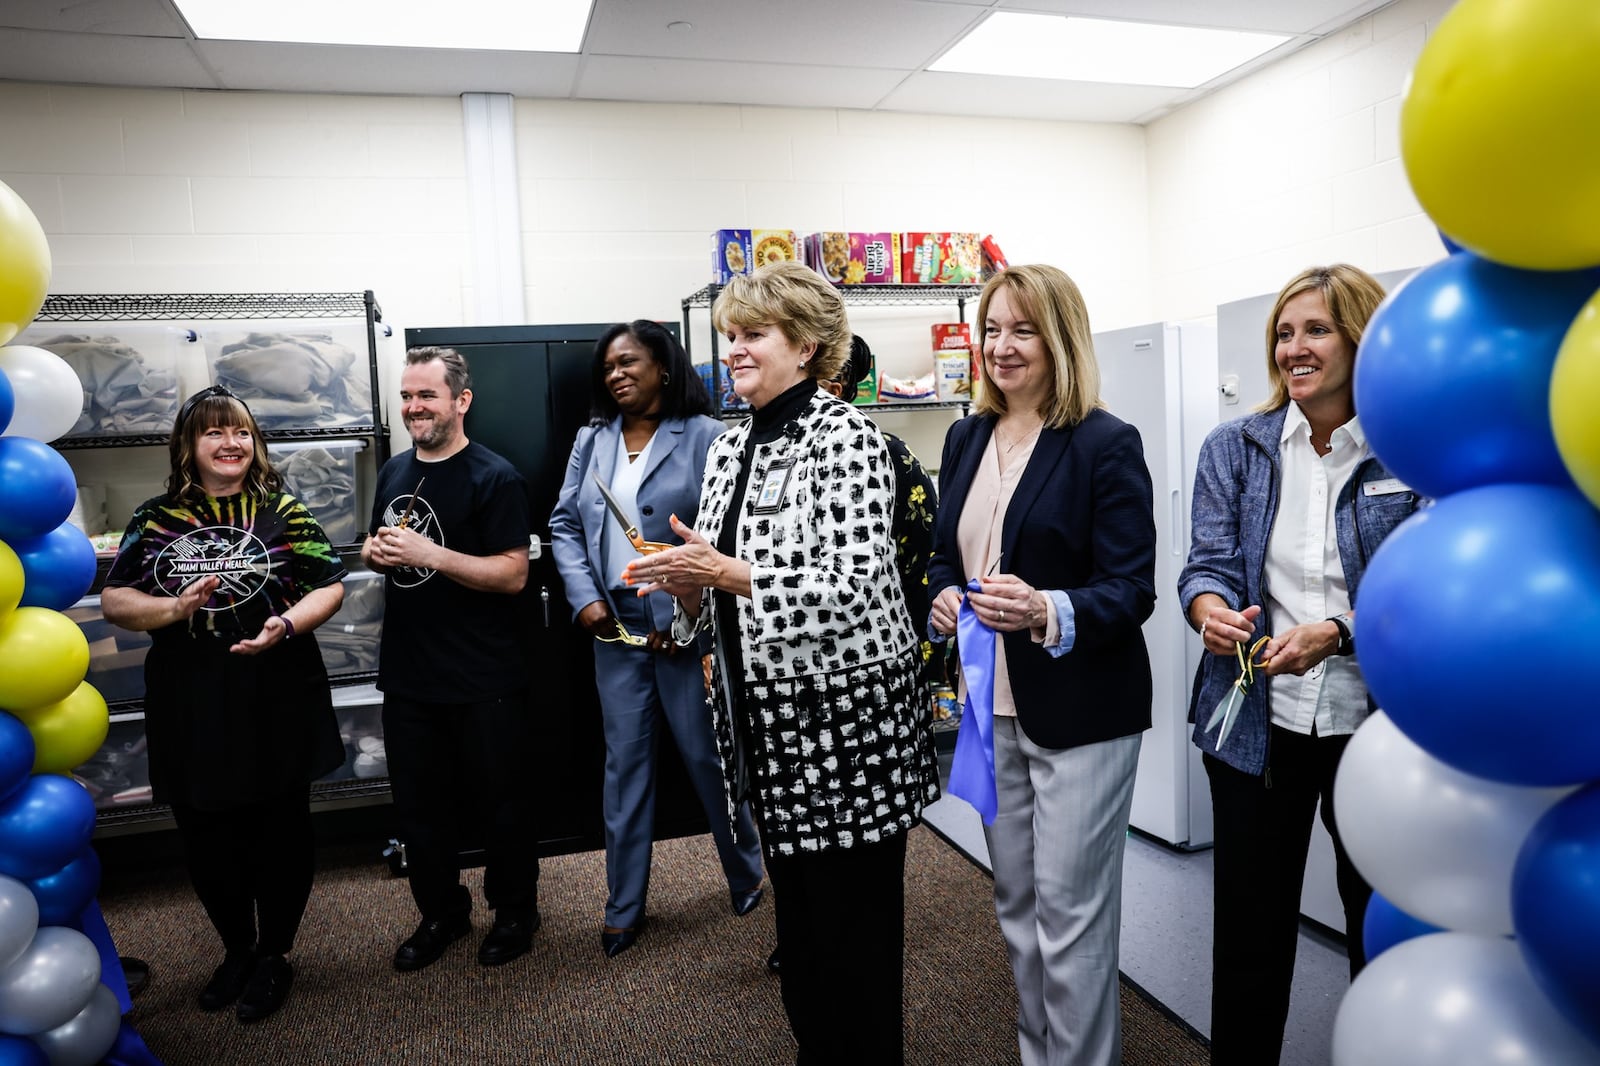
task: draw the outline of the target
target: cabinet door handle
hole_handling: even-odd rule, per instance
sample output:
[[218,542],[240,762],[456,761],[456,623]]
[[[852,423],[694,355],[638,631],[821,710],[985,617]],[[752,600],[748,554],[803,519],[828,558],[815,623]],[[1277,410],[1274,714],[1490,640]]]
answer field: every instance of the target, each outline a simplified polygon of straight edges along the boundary
[[550,594],[547,586],[541,586],[540,592],[540,596],[542,604],[544,623],[545,628],[550,628]]

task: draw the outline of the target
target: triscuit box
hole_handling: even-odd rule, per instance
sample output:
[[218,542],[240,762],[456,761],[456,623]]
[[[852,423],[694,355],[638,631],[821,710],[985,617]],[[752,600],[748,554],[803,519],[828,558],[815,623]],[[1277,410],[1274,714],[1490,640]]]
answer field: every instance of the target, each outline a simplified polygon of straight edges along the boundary
[[908,284],[971,284],[981,280],[982,250],[978,235],[970,233],[909,232],[901,234],[901,282]]
[[833,283],[842,285],[885,284],[897,283],[899,278],[899,243],[897,234],[826,231],[811,234],[805,239],[804,246],[806,262]]
[[751,230],[726,229],[715,231],[711,236],[712,284],[725,284],[735,276],[749,273],[753,259]]
[[963,402],[972,400],[970,350],[936,352],[934,376],[937,399],[943,402]]

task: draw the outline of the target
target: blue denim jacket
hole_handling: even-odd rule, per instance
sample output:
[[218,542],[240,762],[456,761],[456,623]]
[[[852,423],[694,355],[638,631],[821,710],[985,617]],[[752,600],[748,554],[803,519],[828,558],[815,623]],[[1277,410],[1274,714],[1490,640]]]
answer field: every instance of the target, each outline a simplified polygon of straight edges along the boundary
[[[1277,510],[1280,482],[1280,440],[1288,407],[1235,419],[1214,429],[1204,442],[1198,463],[1192,508],[1192,547],[1178,583],[1180,605],[1186,619],[1193,600],[1203,593],[1216,593],[1235,609],[1263,603],[1265,556]],[[1189,710],[1194,740],[1201,750],[1244,772],[1260,776],[1266,768],[1270,730],[1269,683],[1251,686],[1223,753],[1216,752],[1216,731],[1206,732],[1205,723],[1238,674],[1235,658],[1205,654],[1196,675]],[[1339,553],[1352,605],[1356,604],[1359,585],[1370,557],[1384,538],[1416,509],[1418,498],[1410,489],[1367,495],[1362,486],[1394,477],[1372,456],[1359,465],[1337,496],[1335,522]],[[1255,637],[1266,635],[1269,622],[1264,610],[1256,622]]]

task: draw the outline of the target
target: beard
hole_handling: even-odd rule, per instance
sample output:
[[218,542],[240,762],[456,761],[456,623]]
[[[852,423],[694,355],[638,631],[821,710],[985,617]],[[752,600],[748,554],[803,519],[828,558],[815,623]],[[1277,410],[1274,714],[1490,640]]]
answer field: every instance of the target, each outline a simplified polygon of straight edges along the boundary
[[426,418],[406,420],[406,427],[415,445],[427,449],[439,447],[447,443],[452,439],[460,421],[433,416]]

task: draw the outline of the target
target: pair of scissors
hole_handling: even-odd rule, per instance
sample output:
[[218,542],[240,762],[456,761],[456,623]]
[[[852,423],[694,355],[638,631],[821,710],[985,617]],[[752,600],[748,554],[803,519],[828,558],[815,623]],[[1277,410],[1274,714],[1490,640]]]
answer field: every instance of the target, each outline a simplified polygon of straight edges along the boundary
[[1256,656],[1264,645],[1270,641],[1270,635],[1258,639],[1247,651],[1243,642],[1236,642],[1236,653],[1240,666],[1240,675],[1213,712],[1206,726],[1207,733],[1220,726],[1216,747],[1220,752],[1237,719],[1238,713],[1244,702],[1245,696],[1254,682],[1256,669],[1265,665],[1254,660]]
[[643,539],[636,525],[630,520],[596,473],[594,479],[610,512],[622,528],[630,544],[641,554],[648,555],[668,549],[673,545]]

